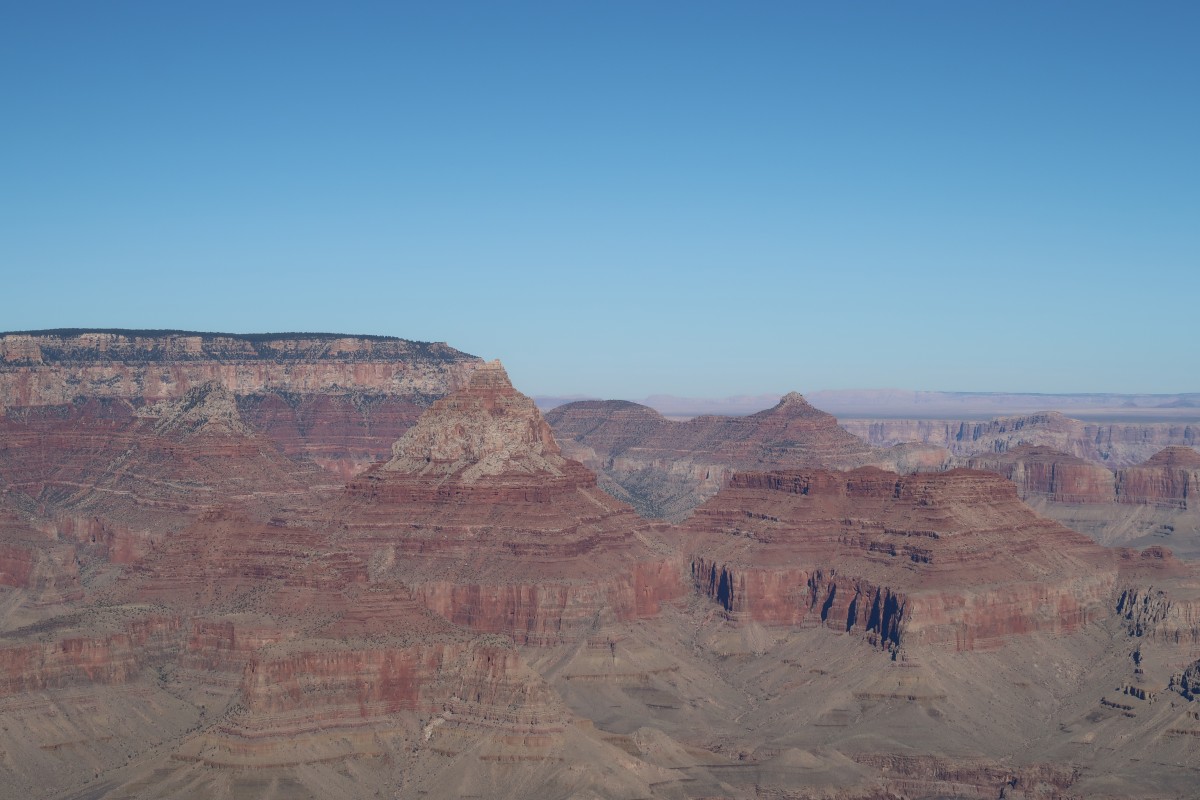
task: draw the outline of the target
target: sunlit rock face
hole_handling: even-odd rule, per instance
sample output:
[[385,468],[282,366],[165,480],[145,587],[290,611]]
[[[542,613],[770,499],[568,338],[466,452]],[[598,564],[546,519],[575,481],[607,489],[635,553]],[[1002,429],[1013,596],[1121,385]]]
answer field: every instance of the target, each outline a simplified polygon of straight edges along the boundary
[[480,631],[503,633],[526,643],[556,643],[601,619],[631,619],[656,614],[660,603],[685,591],[677,558],[652,551],[638,535],[648,525],[627,506],[597,488],[595,476],[581,464],[563,457],[550,429],[531,399],[515,391],[498,361],[476,369],[467,386],[434,404],[394,446],[392,459],[352,480],[334,513],[348,546],[378,574],[406,583],[427,606],[452,621]]
[[397,338],[327,334],[275,334],[247,335],[141,331],[49,331],[31,334],[0,335],[0,411],[10,420],[55,413],[86,420],[91,417],[78,406],[97,403],[138,408],[168,400],[180,400],[199,387],[217,384],[233,397],[243,422],[290,456],[309,460],[345,479],[389,455],[391,446],[430,403],[463,384],[480,360],[441,343],[414,342]]
[[817,625],[862,632],[879,645],[938,644],[964,650],[997,646],[1009,637],[1039,631],[1069,632],[1107,615],[1118,566],[1109,551],[1056,523],[1040,518],[1020,501],[1012,483],[990,473],[966,470],[906,476],[867,467],[846,473],[827,471],[738,474],[727,487],[703,505],[683,528],[679,543],[689,551],[696,586],[732,612],[768,624]]
[[1110,503],[1116,500],[1114,473],[1105,467],[1045,446],[1024,444],[1000,453],[982,454],[968,458],[967,467],[997,472],[1012,481],[1023,499],[1039,498],[1058,503]]
[[1128,504],[1142,504],[1194,510],[1200,507],[1200,452],[1190,447],[1173,446],[1164,449],[1141,464],[1117,471],[1116,494],[1118,502]]
[[949,462],[949,454],[941,447],[909,443],[885,449],[875,448],[843,430],[833,416],[815,408],[794,391],[784,396],[774,407],[743,417],[705,415],[682,422],[669,420],[648,407],[624,401],[583,401],[559,406],[546,415],[567,455],[579,460],[599,474],[604,489],[634,505],[645,516],[680,521],[738,471],[813,467],[845,469],[871,465],[904,472],[941,469]]

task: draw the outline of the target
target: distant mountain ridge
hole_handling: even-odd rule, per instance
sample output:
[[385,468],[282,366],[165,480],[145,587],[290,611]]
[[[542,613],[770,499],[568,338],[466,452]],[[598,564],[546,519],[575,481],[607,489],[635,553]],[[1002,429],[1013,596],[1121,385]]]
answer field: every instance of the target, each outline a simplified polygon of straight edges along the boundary
[[1028,393],[918,391],[883,389],[879,390],[829,390],[810,393],[811,402],[842,417],[865,416],[907,416],[917,418],[929,418],[941,415],[996,415],[1051,411],[1111,415],[1115,417],[1152,413],[1159,410],[1200,408],[1200,393],[1151,394],[1093,393]]
[[[1124,419],[1129,418],[1200,419],[1200,392],[1168,394],[969,392],[880,389],[852,390],[816,390],[805,395],[814,406],[844,419],[858,418],[969,419],[1053,411],[1096,419]],[[716,398],[684,397],[667,394],[656,394],[637,401],[668,417],[681,418],[711,414],[737,416],[755,413],[776,404],[783,394],[767,393]],[[546,411],[572,401],[596,399],[585,395],[535,397],[539,407]]]

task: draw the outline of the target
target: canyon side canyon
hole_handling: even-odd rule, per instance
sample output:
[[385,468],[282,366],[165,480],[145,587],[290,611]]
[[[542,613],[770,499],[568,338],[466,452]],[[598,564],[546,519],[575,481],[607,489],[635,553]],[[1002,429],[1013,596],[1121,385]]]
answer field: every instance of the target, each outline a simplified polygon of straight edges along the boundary
[[372,336],[63,330],[0,335],[0,798],[114,798],[791,798],[797,800],[1196,798],[1200,783],[1200,461],[1194,425],[1080,422],[1055,413],[973,422],[839,421],[794,393],[756,414],[675,421],[629,401],[577,401],[542,414],[499,365],[441,345]]

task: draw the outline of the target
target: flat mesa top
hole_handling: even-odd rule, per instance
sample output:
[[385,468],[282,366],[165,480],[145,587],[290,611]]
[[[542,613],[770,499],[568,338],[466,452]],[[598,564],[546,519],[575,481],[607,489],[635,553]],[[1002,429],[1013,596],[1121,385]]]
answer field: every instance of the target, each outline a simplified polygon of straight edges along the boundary
[[132,338],[196,337],[204,339],[231,339],[255,342],[295,339],[316,339],[320,340],[353,339],[372,341],[409,342],[415,344],[428,344],[432,343],[384,335],[317,332],[240,333],[193,331],[170,329],[75,328],[74,328],[9,331],[0,332],[0,337],[17,336],[71,338],[87,335],[102,334]]
[[227,333],[148,329],[95,329],[65,328],[0,333],[0,361],[10,366],[32,366],[49,363],[122,362],[197,360],[294,359],[384,360],[417,358],[438,361],[476,360],[475,356],[460,351],[443,342],[414,341],[392,336],[354,334],[286,332],[272,333]]

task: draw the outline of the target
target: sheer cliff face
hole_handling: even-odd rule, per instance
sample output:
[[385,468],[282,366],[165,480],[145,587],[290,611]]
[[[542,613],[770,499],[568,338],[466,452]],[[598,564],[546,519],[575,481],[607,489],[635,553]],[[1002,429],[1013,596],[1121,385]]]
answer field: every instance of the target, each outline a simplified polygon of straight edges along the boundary
[[1200,501],[1200,453],[1191,448],[1176,446],[1165,448],[1140,464],[1112,471],[1083,459],[1041,446],[1021,445],[1003,453],[974,456],[968,460],[969,467],[997,472],[1015,482],[1022,499],[1041,498],[1060,503],[1087,504],[1119,503],[1129,505],[1146,505],[1180,509],[1196,509]]
[[1040,498],[1059,503],[1109,503],[1115,500],[1113,472],[1107,468],[1048,447],[1023,444],[1001,453],[980,454],[967,460],[967,467],[997,472],[1012,481],[1023,499]]
[[1166,448],[1141,464],[1117,471],[1116,493],[1118,502],[1130,504],[1147,504],[1194,510],[1200,508],[1200,453],[1192,448],[1175,446]]
[[616,496],[631,503],[646,516],[678,520],[687,516],[699,503],[716,492],[735,471],[811,467],[843,469],[871,465],[901,470],[938,469],[946,464],[949,454],[937,447],[910,445],[884,450],[874,448],[839,427],[834,417],[813,407],[795,392],[785,395],[775,407],[744,417],[703,416],[684,422],[672,422],[647,407],[623,401],[587,401],[562,405],[546,416],[568,455],[582,461],[602,476],[602,485]]
[[68,404],[80,398],[120,398],[147,401],[182,397],[189,389],[215,380],[235,395],[254,395],[277,392],[341,395],[351,391],[409,396],[426,399],[440,396],[461,383],[477,360],[442,343],[423,343],[385,337],[359,337],[322,334],[245,335],[132,332],[9,334],[0,336],[0,409]]
[[681,568],[675,558],[651,550],[637,535],[647,525],[628,507],[597,488],[595,476],[579,463],[563,457],[549,427],[531,399],[516,391],[498,361],[477,368],[466,387],[433,404],[395,446],[392,459],[354,479],[333,512],[351,549],[376,572],[411,586],[428,607],[457,623],[479,630],[507,634],[522,643],[554,643],[602,619],[631,619],[656,614],[661,601],[682,595]]
[[284,454],[312,461],[344,479],[389,456],[392,443],[413,424],[427,404],[464,384],[479,360],[440,343],[421,343],[386,337],[360,337],[320,334],[240,335],[133,332],[54,332],[0,335],[0,414],[13,421],[60,414],[70,419],[67,429],[89,428],[98,403],[117,404],[136,409],[183,398],[201,386],[217,385],[231,396],[246,428],[269,438]]
[[994,471],[1014,482],[1022,499],[1043,514],[1108,545],[1154,546],[1168,545],[1186,559],[1200,556],[1200,501],[1196,500],[1200,475],[1200,453],[1187,447],[1167,447],[1142,463],[1114,470],[1044,446],[1021,444],[1003,452],[974,455],[965,461],[972,468]]
[[963,650],[995,646],[1010,636],[1040,631],[1068,632],[1108,615],[1108,603],[1116,578],[1116,563],[1109,553],[1082,535],[1037,516],[1020,502],[1012,484],[990,473],[961,470],[933,475],[899,475],[869,468],[845,472],[739,473],[721,493],[705,503],[685,526],[682,541],[691,554],[693,576],[699,589],[732,611],[773,624],[820,624],[846,631],[861,630],[875,642],[892,647],[908,644],[948,644]]
[[918,442],[944,447],[960,458],[1002,453],[1023,445],[1042,446],[1114,469],[1139,463],[1166,447],[1174,445],[1193,447],[1200,446],[1200,425],[1166,422],[1134,423],[1095,423],[1076,420],[1057,412],[1046,413],[986,420],[849,419],[840,421],[842,427],[873,446],[886,447],[905,442]]

